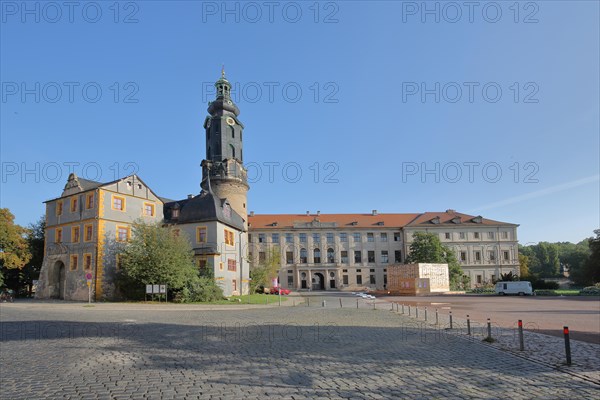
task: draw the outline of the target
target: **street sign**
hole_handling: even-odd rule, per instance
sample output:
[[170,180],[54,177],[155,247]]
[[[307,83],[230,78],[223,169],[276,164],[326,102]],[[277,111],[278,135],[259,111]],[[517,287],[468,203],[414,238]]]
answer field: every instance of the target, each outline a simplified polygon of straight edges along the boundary
[[154,293],[158,294],[159,292],[159,285],[155,285],[157,284],[153,285],[153,293]]
[[86,278],[88,281],[92,280],[92,274],[88,272],[87,274],[86,272]]
[[91,282],[89,279],[87,282],[87,286],[90,287],[91,286]]
[[153,292],[153,285],[149,284],[147,284],[146,287],[146,294],[152,294]]
[[160,289],[159,293],[163,294],[166,293],[166,285],[160,285]]

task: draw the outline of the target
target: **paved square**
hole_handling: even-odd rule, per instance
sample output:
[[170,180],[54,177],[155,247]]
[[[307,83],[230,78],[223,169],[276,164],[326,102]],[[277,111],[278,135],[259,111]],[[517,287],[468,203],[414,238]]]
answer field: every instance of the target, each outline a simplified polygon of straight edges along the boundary
[[445,398],[510,399],[585,399],[598,398],[599,385],[489,347],[432,329],[419,330],[408,318],[383,310],[306,307],[252,307],[245,309],[169,305],[97,304],[93,307],[70,303],[17,303],[0,306],[2,329],[1,344],[2,386],[1,399],[59,398],[96,399],[213,399],[248,399],[269,398],[292,399],[381,399],[385,398],[418,399]]

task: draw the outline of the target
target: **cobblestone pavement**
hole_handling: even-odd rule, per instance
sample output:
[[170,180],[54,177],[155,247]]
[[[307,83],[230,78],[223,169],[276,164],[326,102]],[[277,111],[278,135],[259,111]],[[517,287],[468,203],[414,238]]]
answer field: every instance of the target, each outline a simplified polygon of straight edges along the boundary
[[456,399],[564,399],[589,399],[598,397],[600,383],[563,372],[549,365],[524,359],[447,331],[415,322],[413,318],[384,309],[372,310],[367,303],[361,303],[359,308],[334,308],[313,302],[312,306],[231,308],[227,305],[215,310],[183,306],[142,306],[127,304],[85,306],[81,304],[0,304],[1,339],[0,346],[1,383],[0,398],[5,399],[61,398],[86,399],[198,399],[261,399],[274,397],[280,399],[382,399],[386,398],[407,399],[451,398]]

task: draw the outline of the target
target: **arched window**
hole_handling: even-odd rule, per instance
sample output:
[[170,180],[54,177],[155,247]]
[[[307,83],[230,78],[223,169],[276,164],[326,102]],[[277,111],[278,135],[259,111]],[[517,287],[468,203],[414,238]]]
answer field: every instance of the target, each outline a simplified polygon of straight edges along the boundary
[[235,130],[233,126],[230,127],[231,133],[231,137],[234,138],[235,138]]
[[333,263],[335,262],[334,257],[334,250],[332,248],[328,248],[327,251],[327,262],[329,263]]
[[300,263],[306,264],[307,262],[307,250],[305,248],[301,248],[300,253]]
[[316,264],[321,263],[321,254],[320,249],[316,248],[315,250],[314,248],[314,263]]
[[235,148],[234,146],[230,144],[229,146],[230,148],[230,154],[231,158],[235,158]]

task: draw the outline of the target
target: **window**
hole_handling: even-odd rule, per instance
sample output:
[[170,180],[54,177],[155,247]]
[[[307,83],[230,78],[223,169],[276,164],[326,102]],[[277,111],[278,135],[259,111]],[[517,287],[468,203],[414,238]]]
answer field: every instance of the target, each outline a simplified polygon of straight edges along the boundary
[[252,234],[248,234],[248,242],[251,243],[252,241]]
[[326,235],[326,239],[327,243],[334,243],[334,234],[332,233],[327,233]]
[[62,241],[62,228],[56,228],[55,233],[55,243],[61,243]]
[[466,251],[461,251],[460,254],[460,261],[461,261],[465,262],[467,259],[467,255]]
[[259,233],[258,236],[258,242],[261,243],[265,243],[266,241],[266,235],[262,233]]
[[286,243],[293,243],[293,237],[292,233],[286,233],[285,235],[285,239]]
[[357,232],[356,232],[354,233],[353,234],[353,238],[354,242],[361,242],[361,233]]
[[334,251],[332,248],[328,248],[327,251],[327,263],[333,263],[335,262]]
[[375,263],[375,252],[373,251],[368,251],[368,263]]
[[348,238],[347,233],[340,233],[340,242],[347,242],[348,240]]
[[235,152],[235,148],[234,146],[230,144],[229,146],[230,150],[230,156],[231,158],[235,158],[236,157]]
[[233,279],[232,282],[232,289],[233,291],[237,291],[237,280]]
[[317,249],[314,249],[314,263],[319,264],[317,263],[321,263],[321,253],[319,248],[315,248]]
[[266,261],[266,253],[264,252],[259,252],[259,263],[262,263]]
[[494,250],[489,250],[488,252],[488,256],[490,260],[491,261],[495,261],[496,257],[496,254]]
[[475,239],[479,239],[480,237],[479,232],[474,232],[474,237]]
[[86,209],[90,209],[94,207],[94,193],[88,193],[86,196]]
[[286,263],[289,264],[293,264],[293,259],[294,259],[292,251],[287,251],[286,254]]
[[370,269],[371,274],[372,273],[375,272],[375,269]]
[[359,249],[358,251],[354,251],[354,262],[357,263],[362,263],[362,257],[361,252]]
[[271,239],[272,243],[279,243],[280,241],[280,237],[279,233],[274,233],[271,235]]
[[294,280],[293,275],[289,275],[287,278],[288,282],[288,288],[292,288],[294,285]]
[[231,231],[227,229],[224,229],[224,231],[225,241],[226,245],[234,246],[234,233]]
[[203,270],[204,269],[207,267],[207,258],[205,257],[199,257],[198,260],[198,266],[199,270]]
[[348,275],[343,275],[342,277],[342,281],[344,285],[348,285],[349,280],[348,279]]
[[383,242],[387,242],[388,240],[388,238],[387,233],[381,233],[380,236],[381,241]]
[[356,269],[356,273],[360,273],[361,271],[361,269]]
[[374,234],[372,233],[367,233],[367,242],[374,242]]
[[313,242],[316,243],[320,243],[320,234],[318,233],[314,233],[312,234]]
[[72,197],[70,201],[70,211],[72,212],[76,212],[78,209],[78,197]]
[[488,232],[487,236],[489,240],[490,239],[494,239],[494,232]]
[[381,263],[387,263],[389,262],[389,258],[388,251],[381,251]]
[[130,228],[125,226],[117,226],[116,239],[119,242],[125,242],[129,240],[130,236]]
[[394,262],[396,263],[400,263],[402,262],[401,255],[401,251],[399,250],[395,250],[394,255]]
[[304,248],[303,247],[300,251],[300,263],[305,264],[307,263],[307,250]]
[[206,243],[207,241],[207,228],[205,227],[197,227],[196,230],[196,239],[197,243]]
[[509,259],[509,251],[503,251],[503,259],[506,261],[510,260]]
[[219,270],[222,271],[223,271],[224,266],[223,262],[219,262]]
[[75,243],[79,243],[80,239],[80,227],[78,226],[71,228],[71,242]]
[[476,279],[477,284],[481,284],[482,282],[482,275],[478,275],[477,274]]
[[445,235],[445,239],[451,239],[451,234],[450,232],[446,232]]
[[371,285],[375,285],[376,283],[375,275],[370,275],[370,283]]
[[61,201],[57,201],[56,206],[56,216],[58,216],[62,215],[63,211],[63,202]]
[[307,237],[306,233],[300,233],[299,235],[299,239],[300,243],[306,243],[307,241]]
[[501,231],[501,235],[502,239],[508,239],[508,233],[507,231],[503,231],[502,233]]
[[341,251],[341,263],[344,264],[348,264],[348,251]]
[[394,241],[397,242],[401,240],[401,236],[400,232],[394,232]]
[[92,241],[93,237],[93,225],[89,224],[91,225],[84,225],[84,240],[85,242],[89,242]]
[[387,274],[384,274],[384,287],[386,287],[388,282],[387,278]]
[[113,195],[112,198],[112,209],[115,210],[121,211],[125,211],[125,199],[124,197],[116,196]]
[[78,255],[71,255],[70,258],[70,262],[69,267],[72,272],[78,268]]
[[[84,254],[84,259],[83,268],[86,270],[91,270],[92,256],[91,254]],[[118,260],[118,254],[117,256],[117,262]],[[118,265],[118,262],[115,264]]]
[[155,215],[155,205],[151,203],[144,203],[143,210],[143,215],[145,216],[149,216],[151,217]]
[[362,275],[357,275],[356,278],[356,283],[359,285],[363,284],[362,283]]
[[481,261],[481,255],[480,251],[476,251],[474,252],[475,260],[477,261]]
[[459,232],[459,239],[465,239],[465,232]]
[[236,270],[236,260],[234,259],[228,259],[227,262],[228,266],[227,270],[235,272]]

